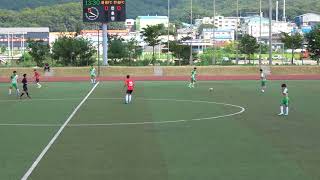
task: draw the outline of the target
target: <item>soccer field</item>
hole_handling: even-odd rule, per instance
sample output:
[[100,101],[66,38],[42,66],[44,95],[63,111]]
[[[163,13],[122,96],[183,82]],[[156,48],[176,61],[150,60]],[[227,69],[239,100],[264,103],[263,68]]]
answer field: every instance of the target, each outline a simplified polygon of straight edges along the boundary
[[[228,180],[320,180],[320,130],[319,112],[320,86],[319,81],[287,81],[291,103],[289,116],[278,117],[281,95],[280,84],[285,81],[268,81],[267,90],[264,94],[259,91],[260,81],[215,81],[199,82],[194,90],[187,87],[187,82],[149,81],[151,82],[137,82],[132,104],[124,104],[124,95],[123,82],[102,82],[95,87],[87,82],[51,83],[44,83],[43,88],[37,89],[34,84],[28,85],[32,99],[17,100],[15,96],[7,96],[7,84],[0,84],[0,110],[1,114],[0,125],[0,180],[20,179],[30,172],[29,180],[60,180],[64,179],[93,180]],[[213,92],[208,91],[213,88]]]

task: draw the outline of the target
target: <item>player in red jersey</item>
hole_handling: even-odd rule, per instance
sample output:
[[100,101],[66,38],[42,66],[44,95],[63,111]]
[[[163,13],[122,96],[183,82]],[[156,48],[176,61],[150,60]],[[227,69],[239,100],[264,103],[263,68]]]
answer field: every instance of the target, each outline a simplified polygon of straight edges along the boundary
[[125,98],[125,102],[126,104],[131,103],[132,95],[132,93],[134,89],[134,82],[130,77],[130,75],[127,75],[126,78],[124,87],[128,88],[127,89]]
[[34,76],[36,83],[39,89],[40,87],[41,89],[41,84],[39,83],[40,81],[40,74],[36,71],[38,70],[34,69]]

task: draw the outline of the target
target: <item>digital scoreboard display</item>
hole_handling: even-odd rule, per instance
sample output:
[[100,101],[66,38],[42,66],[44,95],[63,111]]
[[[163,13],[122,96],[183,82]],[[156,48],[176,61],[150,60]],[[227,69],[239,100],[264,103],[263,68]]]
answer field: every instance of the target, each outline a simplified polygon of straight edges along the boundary
[[125,0],[83,0],[83,21],[86,22],[99,22],[103,23],[114,22],[124,22],[126,19],[126,4]]

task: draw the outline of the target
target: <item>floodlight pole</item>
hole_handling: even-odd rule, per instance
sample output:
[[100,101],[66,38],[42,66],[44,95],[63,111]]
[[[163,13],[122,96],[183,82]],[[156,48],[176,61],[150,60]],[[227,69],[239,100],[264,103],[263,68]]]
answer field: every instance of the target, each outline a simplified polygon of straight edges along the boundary
[[262,43],[261,45],[262,39],[262,3],[261,1],[263,0],[260,0],[259,3],[259,11],[260,19],[260,23],[259,27],[260,25],[259,32],[259,65],[261,65],[261,61],[262,57],[261,59],[262,49]]
[[8,51],[8,58],[6,59],[9,59],[11,50],[10,39],[10,35],[8,31],[7,35],[7,39]]
[[238,65],[239,61],[239,51],[238,53],[239,49],[238,36],[238,27],[239,29],[238,25],[240,24],[239,21],[239,0],[237,0],[236,5],[237,23],[236,21],[237,25],[236,23],[236,33],[235,37],[236,41],[236,62]]
[[272,0],[269,0],[269,65],[272,65]]
[[167,63],[169,63],[169,49],[170,45],[169,41],[170,35],[170,0],[168,0],[168,8],[167,6],[168,10],[168,30],[167,34],[168,32],[167,43]]
[[212,65],[214,65],[216,61],[216,53],[215,40],[216,42],[215,35],[215,22],[216,6],[216,0],[213,0],[213,52]]
[[193,26],[192,28],[193,22],[193,8],[192,10],[193,4],[193,0],[189,1],[191,2],[190,5],[191,14],[190,17],[190,28],[191,32],[190,47],[190,55],[189,64],[192,65],[193,65],[193,60],[192,47],[192,43],[193,37],[192,39],[193,31]]
[[103,34],[103,65],[107,66],[109,65],[108,62],[108,34],[107,29],[108,31],[107,24],[108,23],[104,23],[102,24]]
[[98,78],[100,75],[100,27],[98,24],[98,47],[97,51],[98,61]]

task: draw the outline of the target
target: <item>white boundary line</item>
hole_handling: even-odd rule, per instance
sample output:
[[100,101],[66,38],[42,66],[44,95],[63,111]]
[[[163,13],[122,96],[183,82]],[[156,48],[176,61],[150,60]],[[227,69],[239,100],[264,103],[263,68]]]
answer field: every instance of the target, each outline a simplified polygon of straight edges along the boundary
[[48,144],[42,151],[34,162],[21,179],[22,180],[27,180],[28,178],[39,163],[56,140],[67,125],[74,116],[76,113],[85,102],[95,89],[99,84],[99,82],[94,85],[94,86],[91,90],[79,104],[70,115],[68,118],[60,128],[56,134],[53,137]]
[[25,102],[40,101],[59,101],[74,100],[79,100],[82,98],[57,98],[53,99],[47,98],[49,99],[44,99],[38,98],[40,99],[12,99],[4,100],[0,100],[0,104],[2,102]]
[[[246,109],[243,107],[236,105],[224,103],[196,100],[188,100],[168,99],[151,99],[137,98],[137,100],[156,101],[167,101],[184,102],[201,103],[216,104],[220,105],[227,106],[235,107],[240,109],[240,111],[233,113],[224,115],[201,118],[200,118],[185,120],[180,120],[160,121],[155,122],[153,121],[138,122],[126,123],[109,123],[89,124],[68,124],[65,126],[70,127],[84,127],[105,126],[113,126],[134,125],[155,124],[161,124],[176,123],[192,121],[199,121],[206,120],[215,119],[233,116],[243,113]],[[0,126],[11,126],[36,127],[52,127],[61,126],[61,124],[0,124]],[[120,100],[124,98],[122,98],[87,98],[87,100]],[[60,100],[62,99],[57,99]]]

